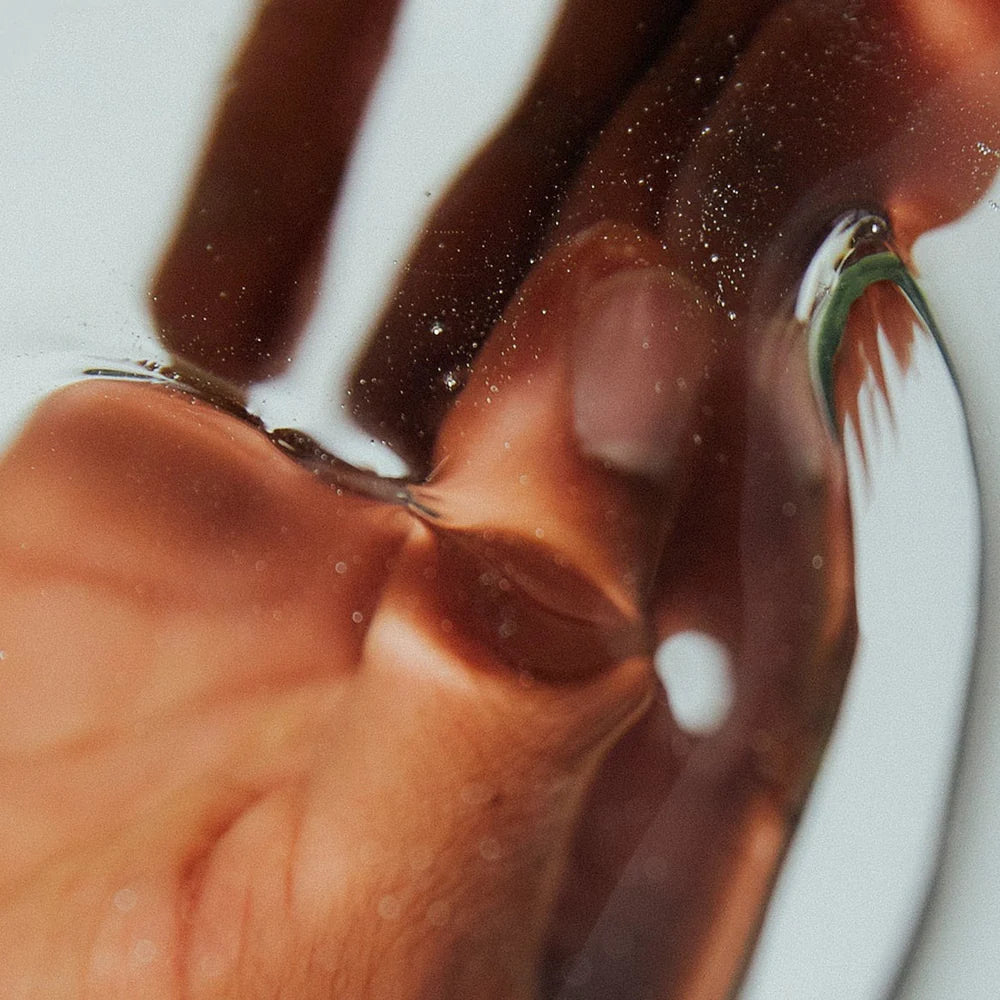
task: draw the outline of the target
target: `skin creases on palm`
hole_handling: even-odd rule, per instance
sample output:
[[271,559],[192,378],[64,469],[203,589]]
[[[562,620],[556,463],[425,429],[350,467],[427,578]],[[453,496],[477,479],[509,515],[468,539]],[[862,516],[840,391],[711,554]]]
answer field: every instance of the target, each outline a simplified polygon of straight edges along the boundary
[[[918,232],[961,214],[991,179],[959,167],[954,152],[997,129],[994,66],[954,53],[989,53],[998,18],[984,2],[955,4],[972,34],[931,35],[920,3],[775,2],[607,5],[580,0],[568,6],[523,104],[442,200],[358,366],[358,419],[390,440],[416,471],[405,503],[380,501],[322,481],[229,411],[175,388],[91,379],[45,400],[0,465],[1,798],[0,995],[16,997],[245,998],[725,998],[738,978],[772,881],[835,715],[855,639],[849,512],[842,455],[815,404],[800,330],[782,320],[811,248],[845,208],[879,206],[905,255]],[[241,52],[186,212],[154,282],[154,316],[177,361],[239,387],[264,377],[295,333],[349,146],[392,19],[393,5],[271,2]],[[732,711],[714,732],[688,733],[673,719],[651,665],[657,643],[688,628],[713,635],[727,647],[736,690]],[[453,287],[447,254],[483,246],[501,216],[502,301],[491,261]],[[316,106],[328,143],[304,142],[297,172],[266,153],[315,126]],[[442,338],[413,331],[412,315],[436,315],[446,300],[453,320]],[[324,59],[349,32],[365,43],[329,74]],[[564,159],[523,138],[542,125],[565,144]],[[259,177],[233,168],[248,134]],[[247,288],[239,303],[218,294],[235,274]],[[448,396],[438,376],[455,368],[463,387]],[[191,247],[219,246],[215,271]],[[444,228],[468,244],[440,250]],[[269,213],[239,191],[264,190]],[[274,52],[297,53],[279,74]],[[598,61],[581,74],[579,53]]]

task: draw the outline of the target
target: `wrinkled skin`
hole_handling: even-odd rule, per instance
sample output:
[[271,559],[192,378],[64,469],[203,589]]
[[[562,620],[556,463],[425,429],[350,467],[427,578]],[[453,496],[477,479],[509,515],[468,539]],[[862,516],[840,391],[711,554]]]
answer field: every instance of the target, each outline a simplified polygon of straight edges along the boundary
[[[815,407],[800,329],[784,320],[804,265],[832,219],[858,205],[885,214],[905,255],[917,234],[961,214],[993,177],[974,145],[1000,143],[997,73],[1000,15],[980,0],[952,2],[946,21],[920,0],[700,3],[691,10],[639,0],[606,7],[581,0],[568,8],[524,103],[441,201],[358,368],[357,418],[393,442],[417,472],[409,507],[333,489],[276,449],[254,426],[176,389],[92,380],[46,400],[0,464],[0,718],[1,996],[43,998],[518,998],[724,998],[737,978],[837,708],[855,640],[849,519],[842,456]],[[267,375],[295,340],[344,163],[393,16],[392,5],[273,0],[241,53],[189,203],[154,283],[156,321],[177,360],[226,380],[232,393]],[[655,642],[686,627],[710,631],[729,647],[737,686],[733,712],[713,735],[685,734],[672,719],[650,664]],[[328,141],[303,143],[293,171],[265,155],[315,127]],[[442,342],[411,322],[445,304],[456,311]],[[448,254],[474,255],[488,233],[497,258],[456,274]],[[356,59],[319,74],[344,35],[362,39]],[[472,366],[457,398],[441,392],[440,367]],[[280,50],[290,54],[294,81],[273,70]],[[221,249],[211,267],[193,252],[208,241]],[[246,295],[219,298],[237,278]],[[246,194],[261,188],[268,214]],[[189,315],[210,315],[194,335]]]

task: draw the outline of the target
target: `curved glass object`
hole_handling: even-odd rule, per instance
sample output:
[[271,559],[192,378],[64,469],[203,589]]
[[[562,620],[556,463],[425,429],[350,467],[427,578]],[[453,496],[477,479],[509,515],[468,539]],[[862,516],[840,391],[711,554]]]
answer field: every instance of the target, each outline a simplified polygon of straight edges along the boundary
[[[809,330],[811,367],[818,402],[847,449],[857,566],[860,642],[840,719],[782,875],[741,998],[793,995],[887,997],[910,951],[939,863],[953,772],[962,734],[979,613],[981,535],[979,491],[964,408],[923,294],[889,243],[886,221],[857,212],[836,223],[814,257],[800,288],[795,315]],[[872,332],[849,318],[852,307],[879,281],[898,288],[886,326],[904,341],[891,345],[885,328]],[[857,368],[847,358],[865,336],[877,362]],[[862,383],[845,392],[843,368],[863,373]]]
[[856,212],[837,222],[817,252],[806,273],[796,304],[796,318],[808,324],[810,370],[818,396],[824,406],[832,427],[839,433],[840,418],[835,401],[835,361],[847,330],[850,311],[859,298],[874,284],[884,281],[896,285],[905,296],[926,333],[938,340],[934,324],[920,290],[901,259],[888,243],[889,231],[887,222],[879,217]]

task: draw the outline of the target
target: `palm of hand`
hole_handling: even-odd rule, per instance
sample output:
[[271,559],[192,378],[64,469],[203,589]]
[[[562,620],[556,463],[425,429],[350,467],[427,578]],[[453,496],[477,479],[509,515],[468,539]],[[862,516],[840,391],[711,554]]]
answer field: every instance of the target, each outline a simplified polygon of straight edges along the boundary
[[257,996],[283,989],[296,996],[424,996],[459,988],[461,995],[527,995],[542,915],[551,902],[558,852],[600,749],[640,706],[646,689],[634,670],[628,694],[617,677],[569,693],[520,687],[515,678],[475,669],[421,622],[435,556],[425,531],[408,513],[330,491],[240,424],[172,391],[90,384],[57,396],[35,421],[4,466],[6,688],[4,768],[7,907],[4,912],[5,994],[32,996]]
[[[4,939],[12,942],[4,989],[22,996],[531,996],[585,940],[627,864],[657,871],[609,910],[638,914],[639,933],[675,926],[678,944],[666,976],[688,975],[683,942],[722,920],[746,933],[787,833],[794,786],[817,735],[797,722],[802,706],[759,703],[710,739],[685,738],[655,691],[646,626],[622,584],[644,530],[663,516],[664,496],[578,456],[569,462],[588,494],[563,520],[590,555],[578,570],[556,552],[524,563],[525,550],[429,523],[409,511],[332,489],[283,455],[252,428],[175,389],[95,382],[66,389],[43,407],[3,464],[5,692],[5,881]],[[675,628],[695,618],[718,574],[710,559],[672,570],[658,628]],[[745,739],[764,716],[796,746],[787,765]],[[529,430],[520,469],[543,481],[551,461]],[[658,990],[663,957],[630,963],[628,974]],[[477,451],[465,462],[453,451],[459,496],[476,495],[461,470],[485,474]],[[475,439],[476,425],[457,418],[441,435]],[[699,520],[713,501],[695,490],[688,506]],[[736,875],[748,903],[734,906],[725,887]],[[521,637],[497,629],[498,617],[517,623]],[[722,612],[715,627],[743,642]],[[812,627],[782,634],[808,644]],[[711,982],[733,967],[715,962]],[[801,588],[795,573],[778,589]]]

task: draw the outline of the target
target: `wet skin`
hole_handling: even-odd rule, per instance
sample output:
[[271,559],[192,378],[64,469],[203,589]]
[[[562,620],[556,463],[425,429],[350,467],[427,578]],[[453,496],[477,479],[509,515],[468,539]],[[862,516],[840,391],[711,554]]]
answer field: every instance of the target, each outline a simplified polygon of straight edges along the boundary
[[[905,255],[917,234],[961,214],[993,178],[975,143],[1000,144],[996,67],[1000,20],[988,3],[952,3],[945,31],[922,3],[701,3],[690,13],[636,0],[609,14],[583,1],[568,9],[525,103],[442,201],[359,365],[358,416],[412,461],[412,504],[378,502],[322,482],[248,424],[180,390],[93,380],[46,400],[0,466],[0,718],[0,880],[0,995],[22,997],[686,998],[725,997],[737,977],[833,719],[855,642],[850,532],[842,454],[819,414],[789,302],[814,247],[841,212],[862,205],[886,216]],[[276,2],[246,43],[188,206],[154,283],[154,314],[176,358],[242,387],[266,375],[294,341],[346,155],[392,17],[391,7]],[[686,627],[712,632],[730,649],[737,686],[735,708],[716,734],[692,737],[674,723],[650,665],[657,641]],[[312,127],[311,101],[335,110],[290,172],[239,150],[245,115],[291,130],[255,138],[258,149]],[[292,85],[272,69],[276,43],[307,13],[323,24],[297,40],[312,53]],[[322,82],[311,69],[346,31],[365,38],[361,57]],[[455,281],[446,255],[472,251],[499,228],[504,255]],[[556,160],[532,138],[530,107],[570,151]],[[451,308],[444,349],[412,316],[437,316]],[[466,366],[460,393],[443,392],[440,370]],[[579,54],[602,53],[588,98]],[[210,313],[213,318],[195,338],[185,317]],[[193,251],[207,242],[221,248],[211,267]],[[242,187],[270,192],[264,216]],[[245,297],[218,297],[238,275]],[[461,234],[441,251],[438,229]]]

